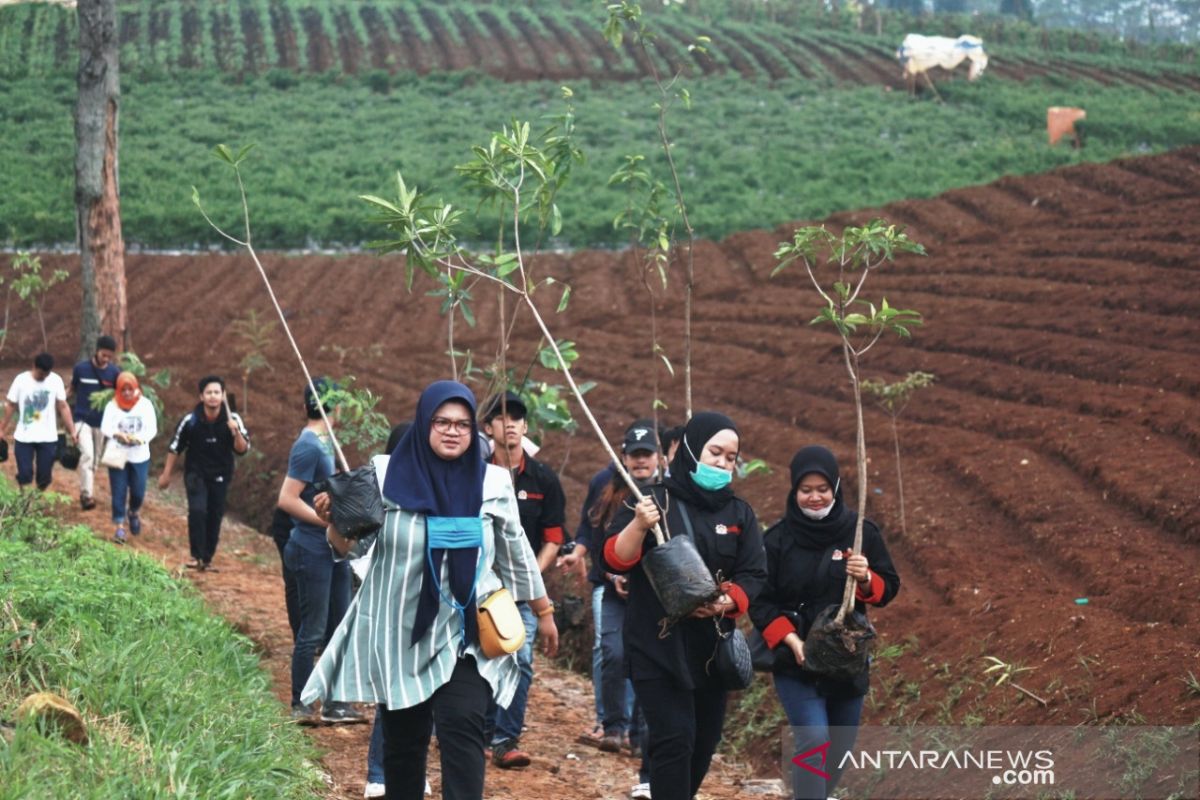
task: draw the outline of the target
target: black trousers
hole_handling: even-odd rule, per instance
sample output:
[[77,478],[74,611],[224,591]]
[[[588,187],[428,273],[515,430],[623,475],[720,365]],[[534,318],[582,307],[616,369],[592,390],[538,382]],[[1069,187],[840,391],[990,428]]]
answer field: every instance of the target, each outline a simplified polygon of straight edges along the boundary
[[727,693],[723,690],[704,689],[694,690],[682,689],[669,679],[634,680],[635,693],[645,715],[648,729],[647,753],[649,762],[651,791],[654,800],[691,800],[697,792],[709,768],[714,753],[721,739]]
[[296,577],[288,568],[284,559],[284,551],[290,534],[280,536],[273,532],[272,537],[277,547],[281,563],[281,571],[284,583],[285,593],[285,602],[289,624],[294,641],[298,633],[300,623],[299,592]]
[[184,481],[188,504],[188,529],[190,553],[193,558],[205,563],[212,560],[218,545],[221,523],[225,510],[228,479],[208,479],[196,473],[185,473]]
[[485,768],[484,753],[484,720],[492,694],[490,686],[477,670],[474,658],[467,656],[459,659],[449,681],[438,689],[427,701],[409,708],[383,711],[384,767],[387,800],[423,800],[428,752],[434,723],[437,729],[441,760],[442,800],[482,800]]

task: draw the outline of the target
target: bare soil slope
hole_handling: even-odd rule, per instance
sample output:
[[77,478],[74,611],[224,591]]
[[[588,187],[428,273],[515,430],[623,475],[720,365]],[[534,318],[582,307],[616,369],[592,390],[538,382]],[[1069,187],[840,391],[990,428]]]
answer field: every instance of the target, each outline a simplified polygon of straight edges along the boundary
[[[1200,148],[1160,156],[1077,167],[835,217],[834,226],[885,214],[927,245],[929,257],[904,259],[875,278],[871,294],[925,312],[927,323],[909,343],[886,343],[866,360],[868,374],[895,380],[918,368],[938,375],[901,418],[909,531],[900,534],[894,460],[887,419],[873,409],[868,416],[872,516],[882,522],[904,578],[902,594],[876,618],[887,643],[903,645],[904,654],[881,661],[871,713],[875,720],[1072,723],[1112,719],[1188,723],[1200,716],[1200,694],[1186,685],[1188,673],[1200,674],[1200,464],[1200,257],[1192,221],[1200,215]],[[740,423],[746,456],[766,458],[776,472],[738,485],[766,521],[781,514],[790,454],[808,442],[828,442],[848,464],[852,454],[852,408],[834,334],[807,324],[817,308],[798,271],[769,279],[774,247],[791,229],[702,243],[697,254],[696,407],[724,409]],[[449,374],[444,323],[424,286],[407,295],[396,258],[275,255],[268,266],[301,346],[319,373],[351,374],[384,397],[383,408],[397,422],[410,414],[422,386]],[[178,384],[166,394],[173,418],[191,406],[194,378],[212,370],[234,375],[243,350],[230,325],[250,309],[269,313],[265,291],[245,256],[132,256],[128,260],[133,347],[154,367],[171,367]],[[589,398],[613,439],[630,419],[647,413],[652,400],[647,301],[630,255],[588,251],[541,258],[535,266],[573,284],[573,304],[552,323],[579,346],[578,378],[599,384]],[[233,491],[243,507],[273,498],[291,440],[302,423],[300,378],[280,336],[268,352],[275,371],[252,375],[248,414],[258,455],[244,462]],[[544,457],[562,471],[572,515],[604,457],[589,436],[549,437]],[[76,258],[48,254],[46,264],[71,270],[74,277],[46,304],[52,349],[64,362],[75,349],[78,324]],[[498,317],[494,297],[477,287],[478,328],[457,331],[456,346],[473,348],[478,364],[492,357]],[[984,655],[1029,667],[1019,682],[1049,702],[1045,707],[984,679]],[[7,374],[40,345],[34,319],[16,314],[3,365]],[[681,361],[681,302],[675,295],[659,307],[664,344],[677,366]],[[518,321],[510,362],[531,359],[538,340],[527,317]],[[681,382],[662,374],[671,422],[682,417]]]

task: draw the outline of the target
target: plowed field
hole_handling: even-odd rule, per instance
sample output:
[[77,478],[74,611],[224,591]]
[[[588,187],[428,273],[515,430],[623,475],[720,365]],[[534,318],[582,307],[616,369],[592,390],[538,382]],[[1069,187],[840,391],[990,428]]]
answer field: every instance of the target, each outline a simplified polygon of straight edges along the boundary
[[[924,312],[927,323],[909,343],[888,343],[867,357],[867,374],[894,380],[917,368],[937,374],[937,384],[917,395],[900,421],[909,530],[899,532],[895,466],[886,416],[869,412],[871,515],[882,522],[905,582],[897,602],[876,617],[886,643],[904,646],[903,656],[881,660],[870,714],[881,720],[1073,723],[1113,719],[1189,723],[1200,716],[1200,696],[1185,680],[1200,669],[1200,328],[1200,254],[1193,221],[1200,216],[1200,148],[1154,157],[1072,168],[834,217],[832,225],[880,214],[905,225],[930,251],[878,274],[871,294]],[[852,450],[852,407],[835,337],[808,324],[817,306],[797,271],[769,279],[774,247],[791,228],[700,244],[697,259],[695,386],[697,408],[724,409],[740,423],[745,455],[767,459],[776,472],[738,484],[765,520],[781,514],[790,454],[809,442],[828,442],[848,464]],[[268,268],[302,349],[318,372],[349,374],[385,397],[383,408],[397,422],[409,415],[424,384],[448,375],[444,321],[423,287],[407,295],[398,261],[362,256],[273,256]],[[171,417],[191,407],[193,379],[212,370],[234,375],[242,352],[230,325],[250,309],[269,312],[265,292],[246,257],[130,255],[128,263],[133,348],[154,367],[170,366],[178,382],[167,394]],[[540,259],[535,265],[574,285],[571,307],[551,323],[579,345],[578,378],[598,383],[589,398],[613,438],[629,419],[646,413],[652,398],[648,303],[628,254],[586,251]],[[242,506],[274,496],[290,442],[302,423],[300,379],[281,338],[267,351],[275,370],[252,376],[247,415],[259,456],[244,463],[233,490]],[[563,472],[570,513],[576,512],[588,477],[604,463],[600,448],[584,436],[550,436],[543,455]],[[46,304],[52,348],[64,362],[76,346],[79,290],[74,257],[46,255],[46,265],[72,270],[73,278]],[[495,350],[496,302],[477,286],[478,328],[456,330],[456,343],[486,362]],[[1049,703],[1044,708],[1008,686],[993,687],[983,674],[983,655],[1031,668],[1018,680]],[[3,356],[6,375],[39,346],[35,321],[21,311]],[[669,355],[679,365],[682,302],[673,298],[660,305],[658,320]],[[519,319],[509,362],[531,358],[537,343],[530,320]],[[682,386],[664,374],[668,419],[682,417]]]

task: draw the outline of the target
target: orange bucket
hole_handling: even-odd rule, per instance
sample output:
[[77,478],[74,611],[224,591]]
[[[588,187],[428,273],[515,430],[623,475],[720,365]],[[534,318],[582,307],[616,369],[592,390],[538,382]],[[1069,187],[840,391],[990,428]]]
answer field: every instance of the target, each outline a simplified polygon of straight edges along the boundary
[[1047,128],[1049,144],[1054,145],[1065,136],[1071,137],[1074,146],[1079,147],[1081,143],[1077,132],[1074,126],[1076,121],[1086,118],[1086,113],[1082,108],[1066,107],[1049,107],[1047,111]]

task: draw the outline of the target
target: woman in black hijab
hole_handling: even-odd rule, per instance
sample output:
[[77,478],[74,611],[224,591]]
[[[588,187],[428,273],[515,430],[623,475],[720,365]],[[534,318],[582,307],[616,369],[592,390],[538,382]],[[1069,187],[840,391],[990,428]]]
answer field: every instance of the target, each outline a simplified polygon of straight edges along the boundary
[[764,537],[768,570],[768,582],[749,608],[751,619],[775,654],[774,685],[795,734],[798,754],[830,741],[823,765],[814,760],[813,765],[831,776],[827,779],[812,771],[796,768],[793,772],[794,798],[825,798],[832,795],[842,771],[837,766],[853,745],[869,680],[866,670],[852,682],[838,682],[804,671],[803,641],[817,615],[828,606],[840,604],[848,574],[857,580],[855,610],[865,614],[867,605],[884,606],[898,593],[900,582],[877,525],[864,519],[862,554],[851,555],[857,516],[843,501],[837,460],[829,449],[813,445],[799,450],[791,462],[791,486],[785,517],[769,529]]
[[[737,616],[744,614],[766,578],[761,532],[752,508],[735,494],[730,484],[740,445],[737,428],[729,417],[708,411],[694,416],[687,424],[666,480],[648,491],[638,506],[621,508],[609,525],[603,553],[607,571],[629,575],[629,594],[624,625],[624,641],[628,670],[648,724],[647,751],[651,794],[656,800],[690,800],[699,789],[721,737],[727,691],[708,668],[718,644],[717,626],[728,632]],[[672,627],[661,638],[659,621],[667,615],[640,564],[643,554],[657,545],[650,531],[661,520],[671,537],[689,536],[722,589],[721,596]]]

